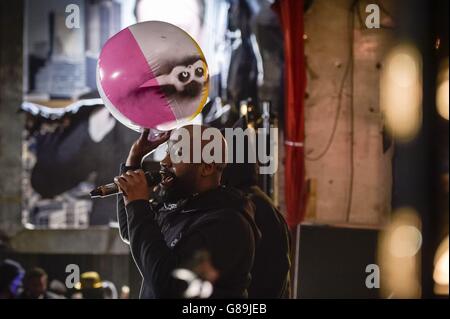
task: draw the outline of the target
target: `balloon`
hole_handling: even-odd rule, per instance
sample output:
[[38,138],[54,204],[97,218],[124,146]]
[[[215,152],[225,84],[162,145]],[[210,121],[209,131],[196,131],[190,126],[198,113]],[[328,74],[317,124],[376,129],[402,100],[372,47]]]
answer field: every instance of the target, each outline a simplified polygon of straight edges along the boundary
[[127,27],[109,39],[102,48],[97,65],[97,86],[102,100],[113,116],[125,125],[137,131],[147,128],[162,130],[168,130],[179,126],[195,117],[202,109],[208,96],[209,73],[204,55],[197,43],[183,30],[166,22],[156,21],[148,21]]

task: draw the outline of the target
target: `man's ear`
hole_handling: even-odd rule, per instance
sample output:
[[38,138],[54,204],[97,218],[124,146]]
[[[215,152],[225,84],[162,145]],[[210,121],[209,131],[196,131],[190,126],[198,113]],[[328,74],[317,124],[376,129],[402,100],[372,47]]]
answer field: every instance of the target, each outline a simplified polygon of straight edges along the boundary
[[204,177],[212,175],[215,171],[215,164],[211,163],[202,163],[201,166],[201,176],[205,176]]

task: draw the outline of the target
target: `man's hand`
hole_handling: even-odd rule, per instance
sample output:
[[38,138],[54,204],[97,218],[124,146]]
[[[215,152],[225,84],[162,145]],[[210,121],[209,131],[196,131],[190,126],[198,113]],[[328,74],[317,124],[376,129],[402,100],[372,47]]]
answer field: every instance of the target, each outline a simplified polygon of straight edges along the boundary
[[120,176],[114,178],[114,181],[119,187],[122,190],[125,204],[126,205],[131,202],[137,200],[149,200],[150,194],[147,182],[146,177],[143,170],[140,169],[135,171],[128,171]]
[[144,129],[144,130],[139,138],[132,146],[129,152],[128,157],[126,161],[126,166],[131,166],[140,167],[143,157],[155,149],[161,144],[165,142],[169,139],[170,135],[170,131],[162,133],[159,137],[154,140],[150,141],[148,139],[149,133],[149,129]]

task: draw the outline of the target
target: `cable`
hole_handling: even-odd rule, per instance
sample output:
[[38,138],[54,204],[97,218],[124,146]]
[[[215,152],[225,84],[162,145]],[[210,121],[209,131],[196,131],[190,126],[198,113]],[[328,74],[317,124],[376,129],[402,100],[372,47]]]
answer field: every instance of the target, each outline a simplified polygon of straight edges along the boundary
[[346,214],[345,221],[348,222],[350,221],[351,210],[353,199],[354,173],[354,104],[354,40],[355,14],[359,7],[359,0],[355,0],[350,8],[348,16],[348,23],[349,53],[346,68],[342,79],[340,85],[338,93],[338,101],[336,113],[331,133],[324,149],[317,155],[313,157],[309,157],[305,156],[305,160],[312,161],[316,161],[324,157],[329,150],[333,142],[336,133],[342,106],[342,98],[345,84],[349,73],[351,74],[350,79],[350,147],[349,145],[350,153],[350,168],[349,177],[348,196],[346,208]]
[[[350,29],[351,31],[349,36],[351,49],[350,48],[351,74],[350,80],[351,80],[350,90],[351,88],[350,97],[350,172],[349,181],[348,198],[346,212],[346,223],[350,222],[351,209],[352,205],[353,198],[354,176],[355,166],[354,155],[354,59],[353,55],[354,29],[354,16],[355,10],[357,11],[360,24],[363,26],[361,17],[360,6],[360,0],[355,0],[352,7],[350,11],[351,21],[350,25],[351,25]],[[392,15],[379,3],[377,3],[380,7],[382,11],[386,14],[393,20]],[[395,29],[392,27],[381,25],[381,28],[388,29]]]
[[353,52],[354,40],[354,31],[355,9],[359,9],[359,1],[356,1],[351,9],[351,22],[349,23],[351,31],[349,35],[350,41],[350,59],[351,63],[350,92],[350,168],[349,179],[348,198],[346,212],[346,223],[350,222],[351,209],[352,205],[353,197],[354,175],[354,56]]
[[349,52],[346,66],[340,85],[338,93],[338,97],[336,113],[333,123],[332,130],[329,138],[324,148],[318,155],[312,156],[305,156],[305,160],[310,161],[317,161],[324,157],[328,152],[333,142],[336,133],[342,106],[342,100],[344,88],[350,69],[353,68],[353,25],[354,27],[353,19],[354,15],[355,2],[350,9],[348,19],[353,21],[351,23],[350,20],[348,24],[349,32]]

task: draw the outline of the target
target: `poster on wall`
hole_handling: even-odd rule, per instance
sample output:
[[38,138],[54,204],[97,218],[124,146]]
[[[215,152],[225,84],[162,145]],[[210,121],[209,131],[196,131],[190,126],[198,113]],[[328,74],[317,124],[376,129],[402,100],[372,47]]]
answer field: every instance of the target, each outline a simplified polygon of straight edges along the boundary
[[115,197],[93,202],[88,195],[94,186],[109,183],[118,172],[120,163],[126,157],[129,147],[137,134],[117,122],[103,105],[97,91],[96,80],[96,67],[99,54],[104,43],[113,35],[123,28],[123,23],[134,24],[134,1],[102,0],[26,0],[25,4],[24,53],[24,101],[21,108],[26,115],[26,125],[23,136],[22,221],[27,228],[75,229],[93,226],[111,225],[116,219]]
[[77,99],[82,95],[96,90],[95,73],[97,58],[103,44],[122,28],[122,6],[120,2],[109,0],[43,0],[35,1],[27,0],[25,8],[25,78],[25,90],[27,100],[64,99]]
[[51,112],[46,113],[44,108],[37,110],[24,103],[22,109],[26,114],[26,129],[24,133],[23,152],[23,177],[22,182],[23,188],[23,222],[29,228],[84,228],[91,226],[110,225],[116,221],[116,200],[115,196],[96,201],[91,200],[89,193],[95,186],[110,183],[119,171],[119,164],[125,160],[130,145],[136,138],[138,134],[117,122],[103,105],[84,105],[75,110],[64,109],[65,113],[57,114]]

